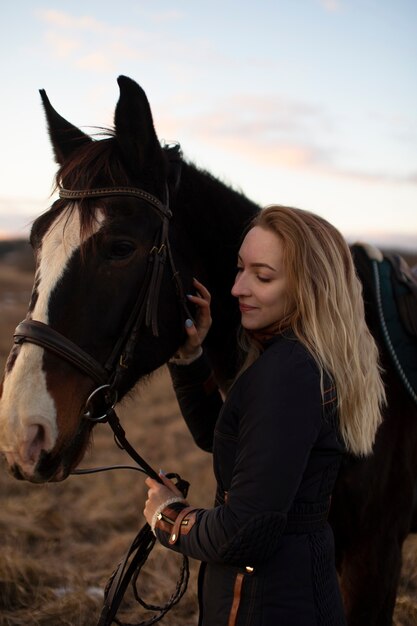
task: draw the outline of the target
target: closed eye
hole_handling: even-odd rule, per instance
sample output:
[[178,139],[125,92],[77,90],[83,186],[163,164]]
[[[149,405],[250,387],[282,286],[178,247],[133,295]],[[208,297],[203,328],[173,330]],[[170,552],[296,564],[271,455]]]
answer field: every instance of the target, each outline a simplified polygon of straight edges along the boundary
[[267,283],[271,282],[271,278],[267,277],[265,277],[257,275],[257,279],[261,282],[263,283]]
[[116,260],[120,260],[125,259],[132,255],[135,250],[135,246],[132,242],[124,240],[120,240],[118,241],[114,241],[109,248],[107,255],[109,259],[110,258]]

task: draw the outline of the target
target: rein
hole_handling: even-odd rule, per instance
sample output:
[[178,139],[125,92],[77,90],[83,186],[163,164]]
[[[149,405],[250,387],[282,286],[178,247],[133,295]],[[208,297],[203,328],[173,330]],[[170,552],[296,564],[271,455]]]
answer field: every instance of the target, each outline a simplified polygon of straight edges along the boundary
[[[156,538],[147,522],[139,531],[128,550],[109,579],[104,592],[104,602],[97,626],[110,626],[114,621],[120,626],[150,626],[158,621],[176,604],[180,601],[187,588],[189,577],[189,566],[188,557],[183,555],[182,564],[175,591],[164,605],[152,605],[145,602],[139,595],[137,588],[138,577],[155,543]],[[109,407],[104,418],[100,420],[108,422],[114,434],[116,444],[127,452],[132,459],[137,463],[137,467],[131,466],[120,466],[125,469],[134,469],[146,474],[159,482],[162,482],[158,474],[133,447],[126,438],[125,432],[113,407]],[[116,618],[116,615],[130,581],[136,601],[147,610],[156,612],[152,617],[136,624],[125,624]],[[189,483],[181,478],[178,474],[169,473],[166,477],[175,480],[177,487],[185,498],[188,492]],[[108,467],[83,470],[76,470],[72,473],[76,475],[119,469],[119,466],[108,466]]]
[[[119,338],[106,361],[103,365],[73,342],[43,322],[27,318],[18,325],[14,334],[14,343],[19,344],[26,342],[35,344],[55,354],[86,374],[98,385],[86,401],[83,418],[93,422],[108,423],[114,434],[116,444],[127,452],[138,466],[111,466],[99,468],[74,470],[72,474],[79,475],[120,468],[141,471],[157,481],[162,482],[158,474],[141,456],[128,441],[114,408],[118,397],[118,388],[125,371],[131,364],[142,324],[150,327],[155,338],[159,335],[157,318],[159,298],[164,269],[168,261],[176,287],[177,295],[184,317],[191,317],[180,277],[174,263],[169,240],[169,221],[172,215],[168,205],[168,188],[166,192],[166,203],[162,203],[158,198],[141,189],[132,187],[111,187],[88,190],[69,190],[60,188],[59,197],[70,201],[87,198],[121,196],[133,196],[146,202],[160,217],[161,225],[149,254],[145,277],[134,306]],[[184,556],[179,580],[176,589],[164,606],[149,605],[141,599],[137,590],[137,581],[140,571],[152,549],[156,540],[149,525],[145,524],[134,539],[128,551],[110,578],[105,589],[103,607],[97,626],[109,626],[114,622],[122,626],[149,626],[160,620],[181,598],[186,591],[189,575],[188,557]],[[135,598],[145,609],[158,612],[148,619],[137,624],[125,625],[115,617],[127,588],[130,580]],[[177,487],[186,498],[189,484],[176,474],[167,474],[168,478],[175,479]],[[98,395],[103,395],[105,412],[96,416],[93,401]]]

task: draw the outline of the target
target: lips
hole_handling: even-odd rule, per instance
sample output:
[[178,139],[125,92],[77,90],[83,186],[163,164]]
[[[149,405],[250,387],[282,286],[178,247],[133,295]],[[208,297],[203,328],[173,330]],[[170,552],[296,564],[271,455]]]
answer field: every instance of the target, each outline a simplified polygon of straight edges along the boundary
[[239,303],[239,308],[242,313],[247,313],[256,310],[257,307],[250,306],[245,304]]

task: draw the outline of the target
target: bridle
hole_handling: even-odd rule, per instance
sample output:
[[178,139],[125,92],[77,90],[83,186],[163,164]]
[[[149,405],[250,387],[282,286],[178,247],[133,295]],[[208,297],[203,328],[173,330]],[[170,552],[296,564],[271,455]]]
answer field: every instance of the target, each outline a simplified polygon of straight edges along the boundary
[[[170,267],[181,309],[183,319],[191,316],[180,276],[175,266],[169,239],[169,221],[172,215],[169,205],[168,190],[166,192],[166,202],[162,203],[159,199],[142,189],[131,187],[110,187],[87,190],[69,190],[61,188],[59,192],[60,198],[72,201],[80,199],[117,196],[129,196],[141,199],[157,213],[161,220],[161,224],[149,253],[145,276],[135,303],[118,339],[104,365],[99,362],[72,341],[46,324],[37,320],[27,319],[21,322],[17,327],[14,334],[14,343],[19,344],[26,342],[33,343],[57,355],[86,374],[99,385],[90,397],[87,405],[99,391],[106,391],[106,395],[112,398],[110,404],[115,404],[120,381],[131,364],[142,324],[151,329],[153,336],[158,337],[159,333],[157,315],[162,278],[167,262]],[[87,407],[85,417],[93,421],[101,421],[104,416],[93,416]]]
[[[118,388],[125,372],[131,364],[142,325],[151,329],[153,336],[158,337],[159,333],[157,316],[161,285],[165,267],[170,266],[183,319],[191,318],[181,278],[175,266],[169,239],[169,222],[172,215],[169,205],[169,194],[167,185],[164,203],[148,192],[136,187],[111,187],[82,190],[69,190],[62,187],[59,191],[59,198],[70,201],[93,198],[120,196],[130,196],[142,200],[157,213],[161,220],[161,224],[149,253],[145,276],[132,310],[120,336],[107,359],[103,365],[72,341],[43,322],[27,318],[18,325],[14,334],[15,344],[33,343],[58,356],[86,374],[98,385],[87,399],[83,417],[92,422],[108,422],[113,431],[116,443],[130,455],[139,467],[121,466],[139,470],[161,483],[159,475],[129,443],[114,408],[118,397]],[[139,573],[155,542],[155,537],[147,523],[136,536],[128,551],[111,577],[106,587],[104,603],[98,626],[108,626],[114,622],[124,626],[115,616],[131,578],[135,598],[143,607],[159,612],[136,626],[148,626],[159,620],[185,593],[189,577],[188,560],[184,555],[180,579],[174,593],[164,606],[147,605],[138,595],[136,584]],[[102,394],[106,411],[100,415],[94,415],[93,399]],[[186,497],[189,484],[176,474],[167,475],[176,479],[176,485]],[[82,474],[119,468],[114,466],[87,470],[76,470],[72,473]]]

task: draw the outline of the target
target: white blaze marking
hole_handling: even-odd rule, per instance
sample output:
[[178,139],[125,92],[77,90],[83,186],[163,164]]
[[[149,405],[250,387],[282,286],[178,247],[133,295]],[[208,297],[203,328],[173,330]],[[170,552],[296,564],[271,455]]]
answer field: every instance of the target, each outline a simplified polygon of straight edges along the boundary
[[[0,401],[0,449],[6,452],[10,463],[17,461],[20,465],[23,458],[17,458],[28,438],[28,430],[31,425],[40,424],[45,428],[47,449],[53,449],[57,436],[56,409],[54,401],[47,389],[45,373],[42,369],[43,349],[31,343],[25,343],[21,345],[19,353],[11,371],[5,377],[2,397]],[[65,212],[59,215],[43,238],[38,271],[39,281],[37,289],[38,296],[31,318],[48,324],[48,307],[51,294],[62,277],[71,258],[80,245],[80,222],[78,210],[74,209],[69,215]],[[104,217],[101,212],[97,210],[97,219],[92,232],[97,232],[101,227]]]

